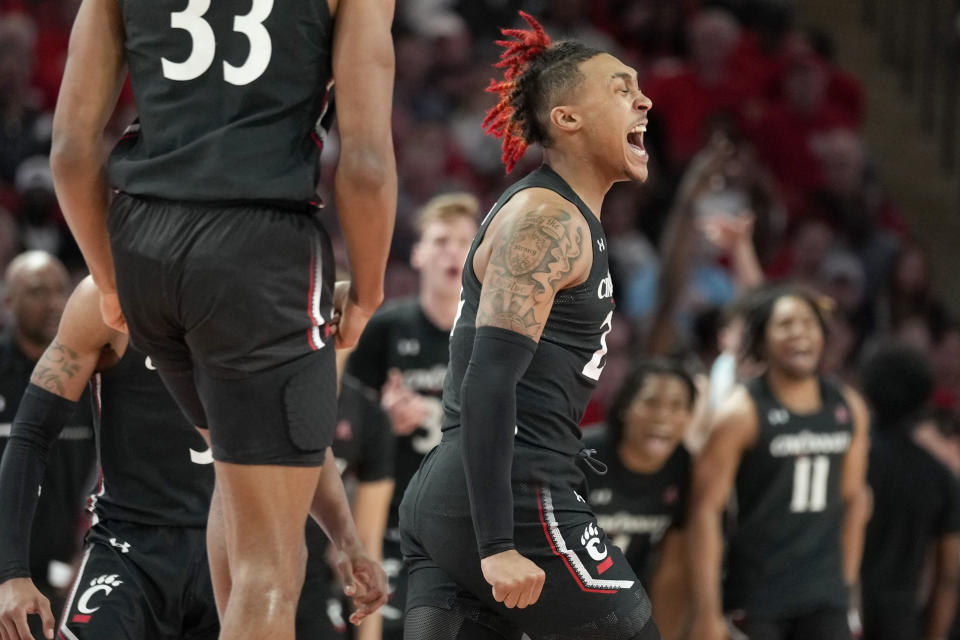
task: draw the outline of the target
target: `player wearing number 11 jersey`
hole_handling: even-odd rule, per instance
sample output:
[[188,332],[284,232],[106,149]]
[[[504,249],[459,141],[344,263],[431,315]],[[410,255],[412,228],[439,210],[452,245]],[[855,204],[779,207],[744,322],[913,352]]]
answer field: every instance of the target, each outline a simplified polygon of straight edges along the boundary
[[[134,345],[146,354],[191,423],[209,431],[224,530],[219,542],[210,544],[210,560],[224,637],[291,640],[305,563],[304,524],[309,512],[324,527],[336,551],[351,559],[356,623],[386,601],[386,579],[381,567],[364,553],[329,452],[336,426],[336,381],[334,347],[351,347],[383,297],[383,279],[396,205],[396,173],[390,126],[394,61],[391,34],[394,0],[83,0],[76,19],[54,122],[51,164],[60,203],[100,292],[105,323],[129,334]],[[353,282],[334,290],[332,249],[315,207],[321,134],[316,127],[327,109],[330,81],[336,81],[340,146],[334,189],[336,208],[349,249]],[[113,151],[106,171],[101,167],[102,135],[127,69],[140,118]],[[109,186],[118,191],[108,208]]]
[[[868,412],[858,393],[818,376],[817,371],[824,348],[825,320],[817,300],[801,289],[775,288],[763,293],[747,313],[746,351],[750,357],[766,365],[766,373],[734,391],[716,417],[709,439],[695,467],[689,532],[695,617],[692,637],[702,640],[749,638],[753,640],[789,640],[794,639],[843,640],[852,637],[848,617],[848,591],[858,577],[867,512],[866,468],[868,445]],[[735,521],[728,542],[722,604],[720,598],[721,516],[735,488]]]
[[636,72],[614,57],[571,41],[552,44],[535,19],[522,13],[532,29],[504,31],[517,40],[507,44],[500,64],[507,76],[491,88],[503,98],[487,120],[492,132],[502,137],[508,170],[530,142],[543,144],[544,164],[506,190],[482,223],[463,268],[461,307],[450,339],[450,361],[443,389],[444,418],[442,442],[427,456],[406,490],[400,509],[403,554],[409,571],[405,639],[518,638],[524,631],[532,638],[659,639],[648,598],[625,558],[599,528],[585,498],[584,475],[575,460],[586,455],[578,425],[604,365],[605,341],[614,309],[605,236],[598,217],[605,194],[614,182],[647,178],[646,153],[641,143],[651,103],[639,89]]

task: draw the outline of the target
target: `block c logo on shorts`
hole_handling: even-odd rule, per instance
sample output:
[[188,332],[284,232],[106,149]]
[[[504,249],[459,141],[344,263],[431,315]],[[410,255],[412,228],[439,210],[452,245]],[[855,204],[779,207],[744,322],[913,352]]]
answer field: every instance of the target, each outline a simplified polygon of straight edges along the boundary
[[78,614],[73,616],[70,622],[77,623],[87,623],[90,619],[90,615],[98,610],[100,606],[90,607],[90,600],[95,594],[103,593],[106,597],[116,588],[124,583],[118,579],[118,575],[114,574],[112,575],[102,575],[90,581],[90,585],[80,597],[77,603],[77,608]]
[[601,534],[596,524],[591,521],[586,527],[581,537],[580,542],[586,549],[591,559],[598,563],[597,568],[599,574],[602,574],[612,566],[613,562],[609,555],[607,548],[601,541]]

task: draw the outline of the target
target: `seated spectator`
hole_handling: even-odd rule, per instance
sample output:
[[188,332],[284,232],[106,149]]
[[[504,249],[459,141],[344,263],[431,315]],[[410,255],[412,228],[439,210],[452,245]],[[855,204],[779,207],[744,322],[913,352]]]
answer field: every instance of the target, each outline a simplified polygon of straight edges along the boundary
[[948,312],[933,290],[933,280],[927,252],[918,244],[910,242],[901,248],[890,271],[887,285],[876,301],[875,315],[878,332],[895,333],[906,320],[915,318],[919,318],[925,321],[932,335],[939,335],[945,330],[948,322]]
[[790,281],[814,288],[818,282],[821,267],[827,256],[835,245],[836,240],[834,231],[827,222],[817,219],[800,219],[791,223],[784,235],[789,240],[773,258],[766,271],[768,277],[777,281]]
[[820,136],[817,149],[824,179],[819,188],[807,197],[802,216],[823,219],[835,229],[840,239],[864,264],[868,297],[872,298],[884,285],[906,228],[898,213],[870,172],[862,139],[854,131],[840,128]]
[[720,112],[738,114],[753,100],[760,96],[755,74],[737,68],[732,57],[741,36],[740,27],[732,16],[723,10],[711,9],[702,12],[691,22],[688,33],[690,48],[690,61],[675,71],[655,73],[642,87],[654,104],[650,119],[660,121],[665,125],[668,148],[668,162],[675,170],[684,167],[704,143],[706,124],[712,115]]
[[0,15],[0,191],[7,191],[6,197],[0,193],[0,204],[13,208],[15,203],[8,192],[13,184],[17,168],[25,158],[49,151],[51,122],[48,114],[42,113],[40,95],[30,84],[35,57],[36,28],[31,18],[23,14]]
[[[861,574],[862,586],[864,640],[904,640],[918,638],[945,638],[953,620],[958,598],[957,584],[960,577],[960,492],[955,478],[947,468],[913,441],[913,433],[928,410],[934,387],[933,373],[924,354],[898,343],[885,343],[866,359],[861,370],[862,387],[873,410],[874,429],[869,468],[869,481],[873,491],[874,512],[867,528]],[[932,551],[934,559],[933,585],[926,606],[921,605],[921,577],[926,557]]]
[[862,123],[865,109],[863,90],[858,79],[837,65],[834,60],[835,48],[832,40],[826,32],[817,28],[793,29],[784,37],[776,61],[772,64],[765,91],[767,99],[774,103],[783,97],[781,78],[792,60],[803,57],[816,56],[821,60],[827,73],[826,100],[832,107],[844,114],[846,120],[853,126],[858,126]]
[[784,195],[793,210],[799,209],[803,202],[803,194],[810,190],[819,188],[823,181],[823,174],[816,150],[819,138],[834,129],[851,124],[845,114],[830,104],[826,99],[827,71],[822,61],[814,55],[803,55],[792,60],[787,64],[780,79],[782,98],[771,105],[752,131],[753,140],[781,185]]

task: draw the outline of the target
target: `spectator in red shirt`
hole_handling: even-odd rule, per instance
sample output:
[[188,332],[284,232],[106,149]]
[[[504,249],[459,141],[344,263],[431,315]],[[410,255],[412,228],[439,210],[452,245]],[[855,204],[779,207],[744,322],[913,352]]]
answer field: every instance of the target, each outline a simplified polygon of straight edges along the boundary
[[830,104],[826,98],[828,71],[822,60],[812,54],[805,54],[791,60],[781,80],[782,98],[772,105],[753,132],[754,140],[771,169],[780,181],[788,206],[797,211],[802,206],[804,194],[821,186],[823,177],[820,161],[816,152],[819,139],[829,131],[851,125],[850,119],[841,111]]
[[650,120],[660,118],[666,131],[668,150],[668,162],[675,169],[682,168],[703,145],[707,123],[714,114],[723,113],[741,114],[759,95],[756,73],[739,68],[734,55],[741,37],[740,27],[728,12],[718,9],[710,9],[702,12],[693,19],[689,27],[690,61],[673,72],[657,71],[643,88],[657,107]]

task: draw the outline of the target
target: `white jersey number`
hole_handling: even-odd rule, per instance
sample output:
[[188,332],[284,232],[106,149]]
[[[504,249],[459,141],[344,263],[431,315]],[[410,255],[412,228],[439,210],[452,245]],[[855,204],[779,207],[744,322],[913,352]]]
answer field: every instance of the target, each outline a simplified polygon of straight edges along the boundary
[[608,351],[606,339],[612,328],[613,311],[610,311],[601,326],[601,330],[605,328],[600,339],[600,346],[594,354],[590,361],[585,365],[582,371],[582,375],[595,381],[599,379],[605,364],[604,359]]
[[[216,39],[212,27],[203,17],[209,9],[211,0],[189,0],[186,8],[182,11],[171,13],[170,27],[187,31],[191,39],[191,50],[187,59],[181,62],[175,62],[165,58],[161,59],[163,76],[171,80],[188,81],[197,78],[207,71],[213,63],[215,55]],[[223,61],[224,80],[238,86],[249,84],[261,76],[268,66],[272,53],[272,42],[269,34],[262,23],[269,17],[275,0],[254,0],[249,14],[234,17],[233,30],[247,36],[250,46],[250,51],[246,60],[241,66],[235,66]]]
[[827,496],[830,461],[829,457],[821,455],[816,457],[802,456],[796,458],[794,471],[793,488],[790,510],[794,513],[823,511],[827,505]]

